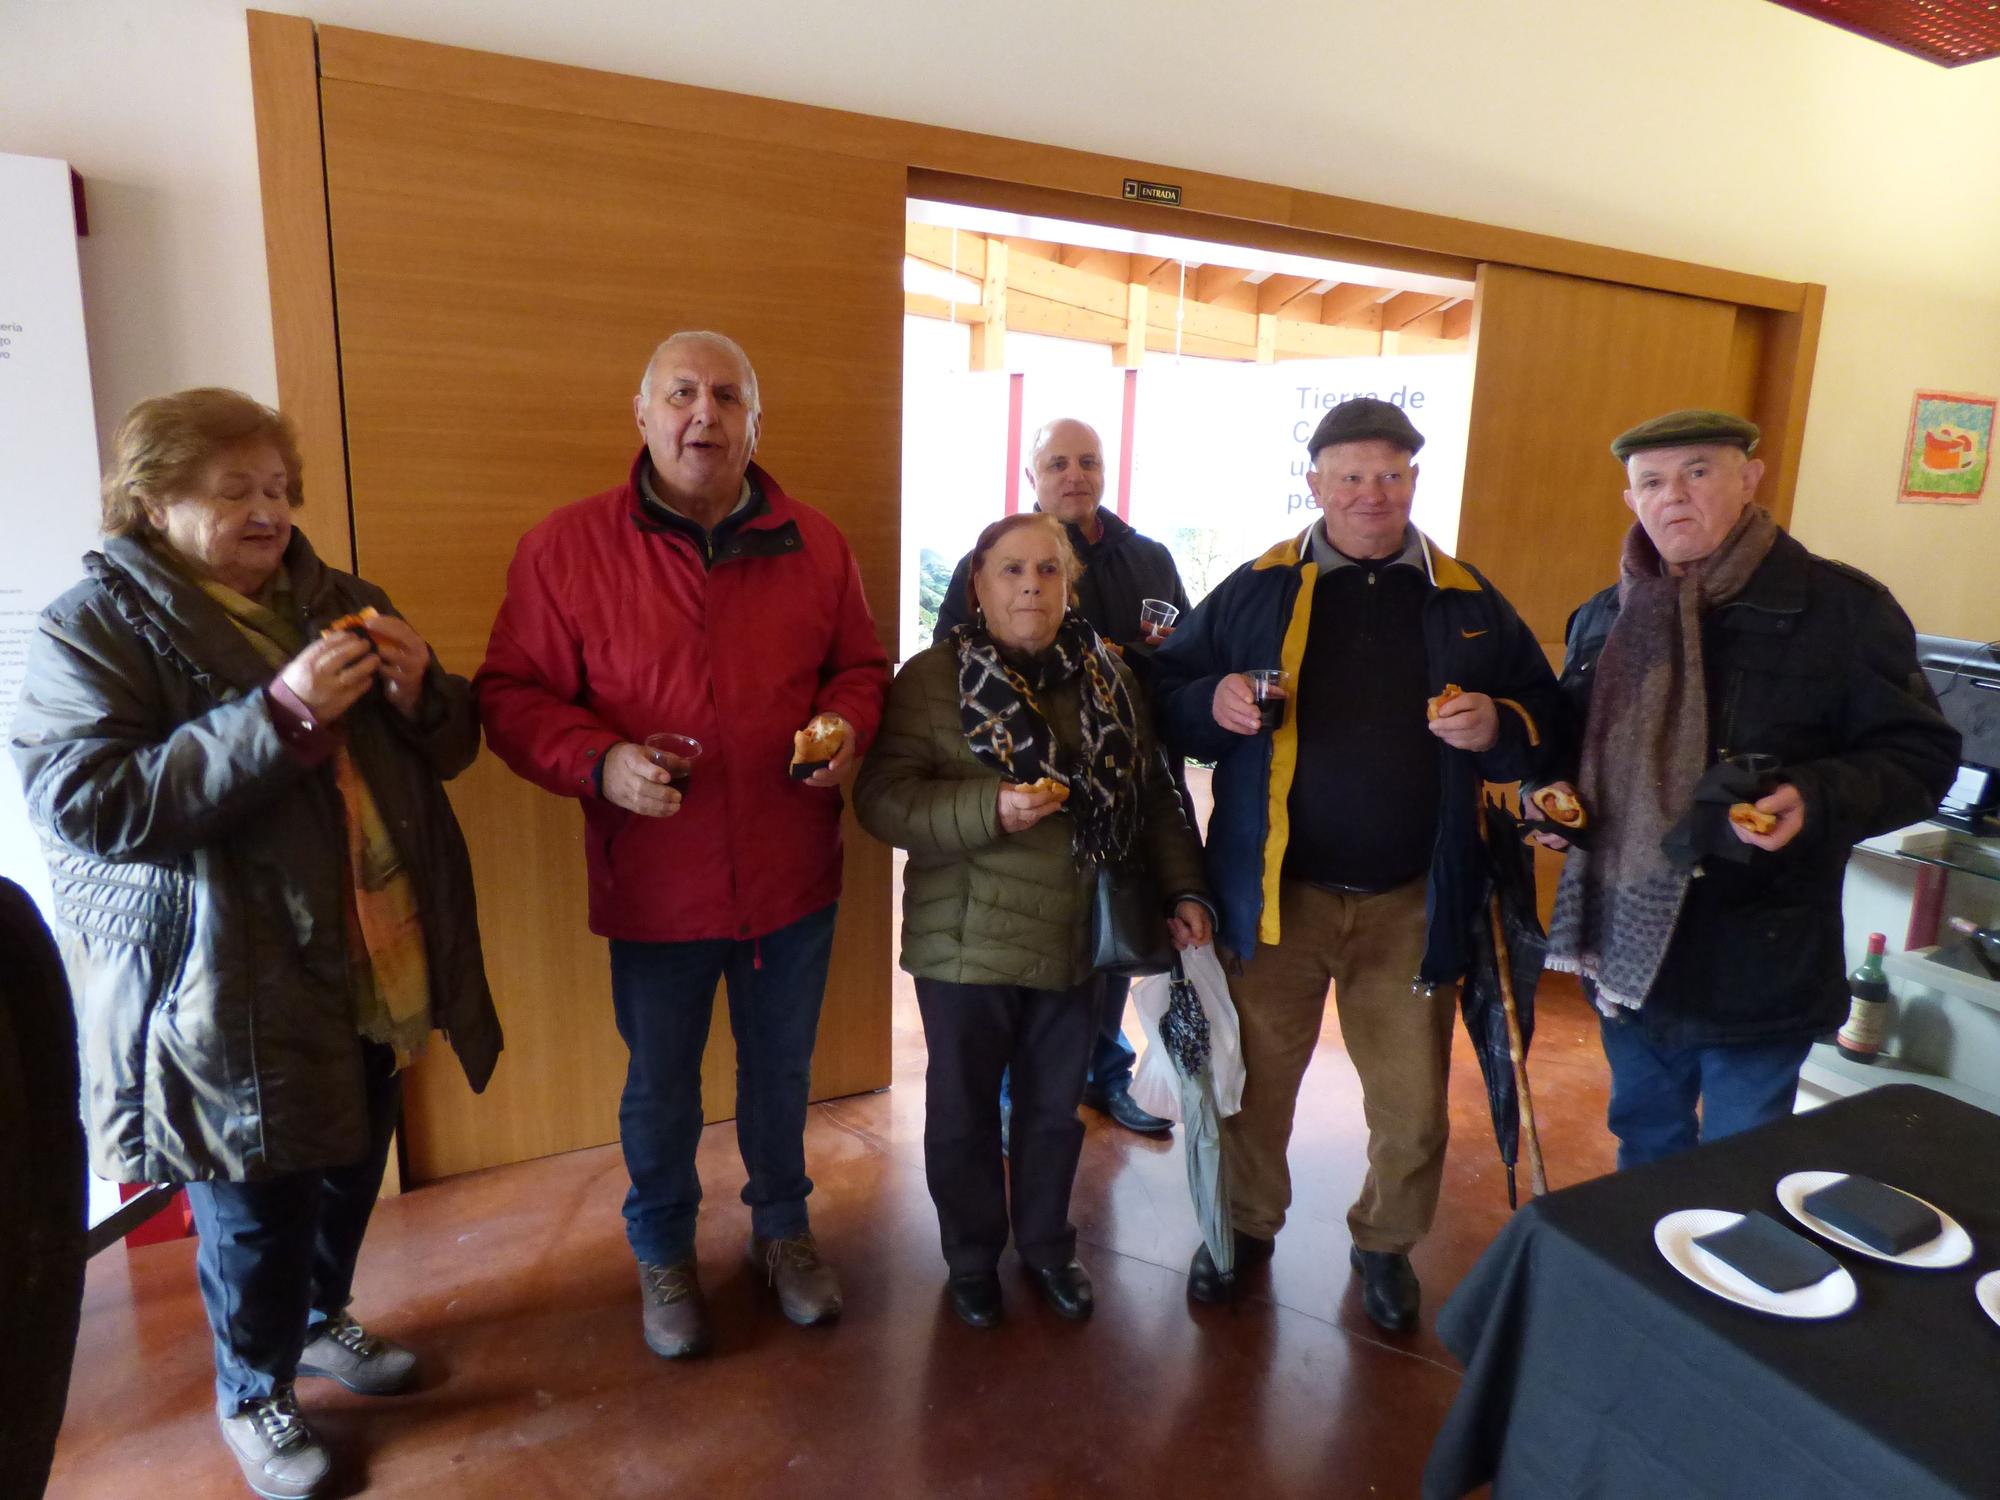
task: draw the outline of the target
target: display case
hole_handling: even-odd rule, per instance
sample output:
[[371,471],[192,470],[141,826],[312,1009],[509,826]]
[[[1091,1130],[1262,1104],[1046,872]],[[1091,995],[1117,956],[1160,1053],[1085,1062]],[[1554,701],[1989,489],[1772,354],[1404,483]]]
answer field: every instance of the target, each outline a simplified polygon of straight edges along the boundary
[[1890,943],[1883,965],[1895,1002],[1881,1057],[1867,1064],[1842,1055],[1830,1041],[1815,1043],[1801,1077],[1808,1090],[1836,1098],[1889,1082],[1915,1082],[2000,1114],[2000,983],[1948,920],[1957,915],[1985,928],[2000,925],[2000,839],[1925,822],[1858,844],[1848,869],[1843,901],[1848,968],[1858,967],[1871,930],[1886,933]]

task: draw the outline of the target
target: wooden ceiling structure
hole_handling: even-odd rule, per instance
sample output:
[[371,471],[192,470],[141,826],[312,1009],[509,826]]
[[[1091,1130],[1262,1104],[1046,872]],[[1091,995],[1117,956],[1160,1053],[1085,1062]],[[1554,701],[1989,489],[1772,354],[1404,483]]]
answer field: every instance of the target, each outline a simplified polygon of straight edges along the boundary
[[1131,253],[913,222],[906,224],[906,257],[970,280],[981,289],[978,302],[958,301],[930,293],[905,292],[905,313],[971,325],[971,369],[1004,369],[1008,330],[1108,344],[1117,366],[1138,367],[1149,352],[1268,363],[1278,360],[1466,351],[1475,307],[1471,298],[1216,264],[1197,265],[1144,252]]

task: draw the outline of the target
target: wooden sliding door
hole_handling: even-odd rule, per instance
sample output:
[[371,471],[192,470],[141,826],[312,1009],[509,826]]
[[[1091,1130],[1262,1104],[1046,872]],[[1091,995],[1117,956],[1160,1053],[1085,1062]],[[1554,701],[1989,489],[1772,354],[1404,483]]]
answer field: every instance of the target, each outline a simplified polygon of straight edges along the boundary
[[[457,672],[478,665],[516,539],[552,509],[621,481],[638,442],[629,404],[653,344],[676,328],[718,328],[741,340],[758,366],[765,412],[760,460],[799,497],[829,513],[852,541],[886,637],[897,595],[904,171],[886,163],[458,95],[454,92],[321,79],[327,199],[358,570],[384,586]],[[586,931],[581,819],[575,806],[519,781],[488,753],[451,790],[473,851],[488,962],[508,1043],[490,1092],[476,1102],[442,1046],[412,1076],[406,1150],[415,1180],[614,1140],[625,1053],[612,1024],[605,945]],[[846,889],[814,1076],[815,1098],[888,1083],[889,895],[888,852],[850,827]],[[704,1107],[711,1119],[732,1114],[734,1053],[720,1014],[704,1069]]]
[[1585,598],[1616,579],[1619,545],[1633,517],[1622,501],[1623,474],[1607,448],[1613,436],[1641,420],[1679,407],[1716,406],[1754,415],[1765,333],[1758,313],[1735,304],[1499,265],[1484,265],[1478,275],[1474,332],[1475,372],[1459,539],[1460,554],[1489,575],[1558,658],[1568,615]]

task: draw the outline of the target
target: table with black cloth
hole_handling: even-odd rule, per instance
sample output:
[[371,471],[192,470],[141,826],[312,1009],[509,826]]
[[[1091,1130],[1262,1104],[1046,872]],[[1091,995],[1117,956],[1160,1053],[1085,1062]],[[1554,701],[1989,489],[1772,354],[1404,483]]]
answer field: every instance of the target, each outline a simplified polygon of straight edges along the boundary
[[[1923,1087],[1893,1084],[1674,1157],[1533,1200],[1512,1219],[1439,1312],[1438,1334],[1468,1370],[1427,1463],[1424,1500],[1462,1496],[1491,1480],[1495,1500],[1751,1497],[1759,1500],[1927,1500],[1931,1497],[2000,1497],[2000,1331],[1975,1302],[1974,1281],[2000,1264],[2000,1117]],[[1775,1184],[1788,1173],[1811,1170],[1857,1172],[1923,1197],[1958,1220],[1975,1242],[1971,1261],[1949,1271],[1905,1269],[1835,1248],[1859,1287],[1856,1307],[1829,1321],[1791,1320],[1750,1310],[1702,1291],[1667,1264],[1652,1241],[1656,1221],[1680,1209],[1760,1210],[1813,1239],[1776,1201]]]

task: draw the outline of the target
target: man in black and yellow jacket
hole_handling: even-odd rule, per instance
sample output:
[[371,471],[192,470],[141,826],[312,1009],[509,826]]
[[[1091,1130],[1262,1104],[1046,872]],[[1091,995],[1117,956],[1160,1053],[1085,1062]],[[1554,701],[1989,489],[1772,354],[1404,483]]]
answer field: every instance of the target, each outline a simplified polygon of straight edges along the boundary
[[[1367,1315],[1391,1331],[1414,1325],[1420,1292],[1407,1255],[1434,1219],[1448,1130],[1446,1090],[1455,986],[1466,970],[1483,883],[1478,810],[1480,783],[1533,775],[1557,702],[1557,683],[1535,638],[1499,592],[1408,524],[1422,438],[1398,405],[1360,397],[1329,410],[1308,444],[1321,521],[1236,571],[1197,607],[1154,660],[1154,698],[1162,740],[1185,756],[1216,761],[1206,872],[1221,914],[1218,942],[1242,967],[1232,978],[1247,1074],[1242,1111],[1223,1122],[1239,1265],[1268,1259],[1292,1195],[1286,1155],[1299,1086],[1319,1033],[1329,983],[1334,987],[1345,1045],[1360,1077],[1369,1132],[1369,1172],[1348,1220]],[[1247,673],[1282,669],[1289,694],[1277,728],[1264,728]],[[1216,1301],[1231,1289],[1202,1248],[1190,1270],[1190,1295]],[[1449,684],[1460,692],[1427,713]]]

